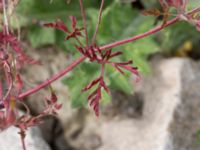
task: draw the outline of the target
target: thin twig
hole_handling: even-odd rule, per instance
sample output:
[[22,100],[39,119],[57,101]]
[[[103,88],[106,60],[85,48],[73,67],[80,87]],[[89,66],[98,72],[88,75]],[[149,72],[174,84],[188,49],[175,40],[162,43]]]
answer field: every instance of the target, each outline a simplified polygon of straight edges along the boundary
[[9,84],[9,87],[6,93],[3,98],[3,101],[5,101],[8,97],[10,94],[13,87],[13,77],[11,72],[11,68],[8,62],[6,60],[5,65],[5,76],[7,72],[8,74],[9,79],[8,77],[9,82],[8,80]]
[[110,49],[111,48],[122,45],[127,43],[132,42],[136,40],[140,39],[153,34],[161,30],[166,27],[175,23],[179,20],[179,17],[177,17],[169,21],[164,25],[159,26],[152,29],[144,33],[137,35],[133,37],[128,38],[123,40],[117,41],[113,43],[105,45],[100,47],[100,50]]
[[104,4],[104,0],[102,0],[101,3],[101,4],[99,12],[98,21],[96,27],[96,29],[93,36],[92,40],[92,44],[95,44],[96,37],[98,32],[101,21],[103,9]]
[[57,74],[52,77],[41,84],[31,89],[26,92],[19,95],[18,98],[21,99],[34,93],[47,86],[56,80],[62,77],[67,73],[70,71],[76,66],[86,59],[87,58],[83,56],[81,57],[75,61],[63,70],[62,70]]
[[[163,29],[164,28],[169,26],[177,22],[180,18],[179,17],[181,16],[177,16],[177,17],[169,21],[164,25],[156,27],[142,34],[137,35],[133,37],[128,38],[123,40],[117,41],[113,43],[105,45],[100,47],[100,50],[108,49],[121,45],[131,42],[136,40],[147,36],[157,32]],[[196,13],[200,11],[200,6],[196,8],[195,8],[187,13],[186,16],[189,15],[195,14]]]
[[25,132],[25,131],[21,129],[20,128],[20,132],[19,132],[21,140],[22,145],[22,149],[25,150],[26,150],[25,139],[25,135],[26,137]]
[[85,33],[86,39],[86,44],[88,48],[89,45],[89,39],[87,29],[87,21],[86,14],[83,3],[83,0],[79,0],[81,10],[82,18],[84,26]]
[[200,11],[200,6],[194,9],[187,13],[189,14],[187,15],[191,15]]
[[23,139],[21,139],[23,148],[23,150],[26,150],[25,140]]
[[75,37],[75,38],[81,47],[84,47],[80,40],[79,41],[78,37]]

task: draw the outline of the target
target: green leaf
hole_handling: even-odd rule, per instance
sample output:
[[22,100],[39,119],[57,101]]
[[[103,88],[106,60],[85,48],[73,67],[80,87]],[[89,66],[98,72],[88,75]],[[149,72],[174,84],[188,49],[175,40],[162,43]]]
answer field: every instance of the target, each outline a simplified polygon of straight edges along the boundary
[[[26,17],[26,24],[22,24],[25,25],[30,25],[34,22],[31,21],[52,21],[58,18],[62,19],[66,19],[68,15],[73,15],[78,17],[81,18],[80,7],[78,1],[77,1],[74,0],[69,3],[71,4],[67,4],[66,0],[55,0],[51,2],[48,0],[20,0],[20,2],[18,6],[17,7],[16,12],[20,23],[22,17],[24,20]],[[94,7],[98,8],[100,6],[100,2],[96,1],[84,1],[84,6],[87,8]],[[106,7],[112,1],[104,3],[106,4]]]
[[[166,51],[168,53],[172,53],[174,54],[179,47],[186,41],[191,41],[193,43],[199,43],[198,38],[199,40],[199,34],[196,29],[194,25],[187,23],[189,22],[181,22],[174,24],[174,25],[167,28],[162,31],[160,35],[161,45],[162,43],[162,49]],[[182,34],[183,33],[185,34]]]
[[[73,49],[72,46],[67,46],[73,44],[65,44],[64,42],[64,38],[60,40],[60,37],[64,37],[64,33],[53,32],[53,30],[51,29],[47,29],[41,30],[43,29],[40,29],[45,27],[40,27],[41,23],[48,22],[52,22],[59,18],[71,25],[69,20],[67,20],[69,15],[73,15],[77,17],[79,19],[78,22],[80,25],[81,18],[80,7],[78,3],[78,1],[73,1],[72,0],[70,4],[67,4],[65,0],[55,0],[51,2],[48,0],[20,0],[20,2],[18,6],[17,4],[16,12],[12,18],[11,23],[12,27],[15,28],[24,27],[28,27],[32,29],[29,33],[28,38],[31,42],[31,44],[35,47],[37,47],[48,44],[55,44],[55,41],[61,47],[65,49],[69,50]],[[99,2],[95,1],[84,1],[84,6],[87,8],[93,7],[93,8],[98,6],[99,8]],[[44,36],[41,34],[45,34],[45,32],[49,32]],[[110,3],[106,2],[106,6]],[[48,38],[44,39],[47,35]]]
[[[110,42],[114,41],[112,40],[117,40],[122,38],[122,34],[124,33],[124,29],[126,29],[128,25],[129,26],[131,21],[135,19],[133,18],[137,15],[136,14],[138,15],[138,11],[134,11],[129,4],[122,5],[118,0],[116,0],[108,7],[105,8],[102,15],[102,20],[100,26],[98,34],[98,38],[97,42],[100,44],[104,44]],[[90,32],[94,32],[98,16],[98,9],[88,9],[88,13],[90,21],[90,23],[92,26],[92,28],[90,28]],[[134,29],[133,25],[131,30],[130,28],[131,31],[134,30]]]
[[127,77],[123,75],[119,74],[121,73],[115,72],[110,76],[111,86],[110,84],[111,89],[118,90],[119,90],[127,94],[132,94],[133,92],[133,85],[131,85],[131,84],[128,80],[128,75]]
[[144,73],[146,74],[150,73],[150,69],[147,60],[149,55],[154,53],[158,51],[159,49],[158,45],[157,44],[151,37],[146,37],[148,38],[145,38],[135,42],[134,44],[127,44],[124,49],[124,56],[127,60],[128,58],[131,59],[133,61],[133,65],[138,67],[140,72],[140,73]]
[[71,101],[72,101],[71,105],[74,107],[76,107],[85,106],[87,103],[87,97],[86,93],[82,93],[81,91],[85,85],[86,83],[86,81],[84,80],[80,80],[81,77],[85,75],[85,73],[79,68],[77,68],[75,73],[79,73],[75,75],[74,76],[74,72],[71,72],[70,76],[65,78],[63,81],[63,83],[67,85],[69,89],[70,93]]
[[99,76],[99,70],[98,72],[95,64],[87,63],[89,62],[84,62],[72,71],[70,75],[63,80],[63,83],[67,85],[69,89],[70,93],[70,96],[72,101],[72,105],[73,107],[77,107],[86,106],[87,102],[87,98],[89,94],[92,91],[82,92],[81,91],[82,89],[94,79],[98,76]]
[[102,95],[101,104],[104,105],[105,105],[111,102],[111,95],[109,94],[104,90],[102,90]]
[[39,27],[35,27],[34,29],[34,27],[29,31],[28,36],[32,46],[33,47],[35,48],[40,46],[43,45],[51,44],[55,43],[55,33],[54,29],[43,28]]

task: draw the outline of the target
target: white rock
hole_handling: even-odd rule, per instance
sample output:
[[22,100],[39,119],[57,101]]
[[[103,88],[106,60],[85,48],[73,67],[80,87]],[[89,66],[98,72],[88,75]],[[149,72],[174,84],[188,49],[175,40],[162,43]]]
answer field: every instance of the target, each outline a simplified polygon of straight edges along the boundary
[[[22,150],[22,146],[20,136],[18,133],[19,131],[19,129],[15,127],[11,127],[6,130],[0,133],[0,150]],[[49,146],[48,146],[42,138],[40,132],[39,128],[35,127],[32,128],[31,128],[26,132],[26,136],[25,140],[26,148],[28,150],[50,150]]]

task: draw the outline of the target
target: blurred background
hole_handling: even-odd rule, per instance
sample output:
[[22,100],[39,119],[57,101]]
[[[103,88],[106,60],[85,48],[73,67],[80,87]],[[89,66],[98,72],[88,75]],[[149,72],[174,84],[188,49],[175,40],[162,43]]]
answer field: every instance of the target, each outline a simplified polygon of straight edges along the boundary
[[[123,76],[108,66],[106,68],[106,82],[111,90],[111,96],[104,93],[101,102],[100,116],[98,119],[87,103],[87,99],[88,93],[81,93],[81,91],[91,80],[96,78],[100,72],[100,66],[86,60],[63,78],[52,84],[58,96],[59,102],[63,103],[63,107],[58,113],[57,117],[47,117],[39,128],[30,129],[27,135],[27,149],[48,150],[200,150],[200,86],[200,64],[199,60],[200,56],[200,33],[195,29],[194,25],[182,21],[171,26],[155,34],[145,38],[113,49],[114,51],[123,50],[123,55],[116,59],[125,61],[129,60],[133,60],[134,66],[137,66],[142,77],[139,83],[134,83],[134,77],[130,74]],[[23,47],[29,55],[40,61],[42,65],[27,66],[23,71],[23,79],[27,86],[27,89],[40,83],[67,66],[80,55],[74,47],[75,40],[64,41],[66,35],[60,31],[43,27],[42,23],[53,22],[57,19],[61,19],[70,26],[70,22],[68,16],[72,15],[77,17],[79,27],[83,27],[79,4],[77,0],[57,0],[21,0],[16,8],[16,12],[12,14],[11,23],[12,28],[22,41]],[[162,17],[146,16],[141,15],[142,10],[150,8],[157,8],[161,9],[157,0],[107,0],[103,11],[102,20],[97,37],[97,44],[102,45],[139,34],[147,31],[157,25],[162,24]],[[98,17],[98,11],[102,0],[86,0],[84,3],[87,14],[89,36],[92,37],[94,32]],[[29,97],[26,101],[31,110],[32,115],[37,115],[43,110],[43,103],[42,99],[48,94],[48,89],[45,89]],[[20,142],[16,142],[17,138],[12,136],[15,129],[5,131],[0,136],[1,141],[5,143],[6,138],[19,145],[7,144],[6,150],[16,150],[17,146],[20,149]],[[191,0],[187,9],[195,8],[200,5],[199,0]]]

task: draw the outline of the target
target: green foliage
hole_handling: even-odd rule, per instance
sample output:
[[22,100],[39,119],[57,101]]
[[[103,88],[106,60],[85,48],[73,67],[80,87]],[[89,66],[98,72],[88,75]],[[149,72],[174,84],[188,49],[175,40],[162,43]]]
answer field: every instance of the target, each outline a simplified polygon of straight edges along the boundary
[[31,27],[28,35],[28,38],[32,44],[33,47],[38,47],[42,45],[55,43],[56,38],[55,34],[55,30],[51,29],[43,28],[45,29],[36,27]]
[[[80,20],[81,16],[80,9],[77,1],[73,1],[69,4],[64,0],[55,0],[50,3],[50,1],[46,0],[21,0],[19,6],[18,4],[17,10],[12,19],[12,23],[11,23],[14,28],[23,27],[27,27],[27,25],[30,29],[28,35],[28,40],[31,42],[32,46],[36,48],[46,44],[57,44],[54,42],[62,40],[63,41],[62,43],[58,43],[62,45],[64,43],[63,39],[61,40],[60,37],[64,37],[64,34],[56,31],[54,33],[52,30],[43,28],[41,26],[42,23],[47,22],[54,21],[57,19],[62,19],[62,20],[67,22],[68,17],[66,16],[72,15],[77,16]],[[86,8],[87,7],[95,7],[96,5],[100,3],[96,1],[85,1]],[[66,47],[70,49],[72,47]],[[36,35],[38,35],[38,39]],[[47,37],[49,38],[44,38]]]
[[198,43],[199,39],[199,33],[198,33],[193,25],[189,24],[186,22],[179,22],[172,26],[163,30],[160,35],[160,38],[162,49],[168,53],[175,53],[178,47],[179,47],[186,41],[191,41],[194,45]]
[[[183,44],[188,41],[191,42],[192,46],[192,47],[196,47],[199,43],[199,34],[196,30],[194,26],[194,25],[187,23],[189,22],[181,21],[183,22],[179,22],[167,28],[156,34],[156,36],[155,40],[156,40],[158,44],[160,49],[162,49],[162,52],[172,55],[176,54],[180,47],[182,47]],[[188,6],[188,10],[191,10],[200,6],[200,1],[198,0],[190,0]],[[158,7],[154,0],[151,0],[147,3],[145,3],[145,0],[142,0],[146,7],[149,8],[156,8]],[[173,13],[176,11],[172,8],[171,13]],[[163,20],[160,20],[160,24],[161,22]],[[158,22],[158,19],[157,20]]]
[[200,1],[198,0],[190,0],[189,2],[188,9],[193,9],[199,6],[200,6]]
[[87,100],[88,92],[81,92],[82,89],[93,79],[99,75],[98,69],[98,65],[96,64],[92,64],[88,62],[83,62],[82,64],[78,66],[70,73],[69,72],[69,76],[64,79],[63,82],[64,84],[68,85],[71,95],[72,105],[73,107],[82,106],[87,104]]

